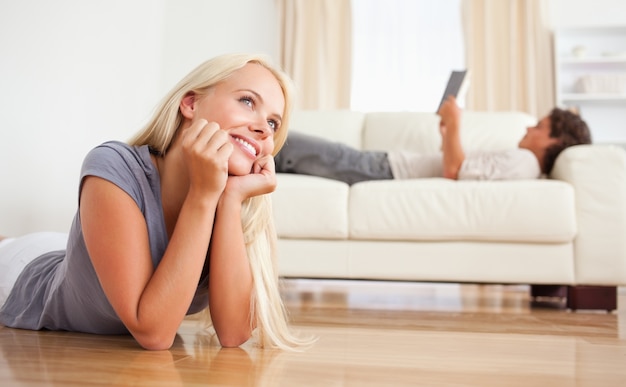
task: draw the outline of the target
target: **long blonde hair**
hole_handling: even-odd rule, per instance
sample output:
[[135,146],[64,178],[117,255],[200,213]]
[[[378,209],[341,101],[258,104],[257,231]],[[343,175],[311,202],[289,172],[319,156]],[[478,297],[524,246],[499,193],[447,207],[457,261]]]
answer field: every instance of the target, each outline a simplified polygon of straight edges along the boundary
[[[270,195],[265,194],[247,199],[242,205],[242,228],[253,280],[253,296],[251,302],[251,315],[255,316],[259,343],[264,346],[293,350],[309,345],[315,340],[294,335],[289,326],[287,313],[280,295],[276,245],[277,238],[273,218]],[[292,103],[293,85],[289,77],[280,70],[270,65],[268,60],[263,56],[243,54],[228,54],[213,58],[199,65],[178,83],[164,98],[157,107],[155,114],[137,135],[128,142],[132,145],[148,145],[162,154],[166,153],[183,121],[183,117],[179,109],[180,101],[190,92],[199,95],[204,95],[214,86],[230,77],[232,73],[250,63],[258,64],[266,68],[275,76],[284,94],[285,104],[281,127],[274,136],[274,156],[280,149],[286,140]],[[204,311],[205,320],[211,326],[210,315],[208,308]]]

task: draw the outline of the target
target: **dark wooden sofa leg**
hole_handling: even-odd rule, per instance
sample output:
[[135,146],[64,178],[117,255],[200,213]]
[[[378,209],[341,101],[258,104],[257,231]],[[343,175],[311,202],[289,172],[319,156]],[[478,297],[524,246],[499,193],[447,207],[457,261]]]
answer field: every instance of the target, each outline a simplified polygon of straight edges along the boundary
[[545,298],[567,298],[567,286],[561,285],[531,285],[530,290],[532,299]]
[[617,286],[592,286],[581,285],[577,286],[567,286],[567,308],[574,310],[581,309],[588,309],[612,311],[617,309]]
[[530,288],[531,306],[537,308],[560,309],[566,309],[567,290],[567,286],[561,285],[531,285]]
[[583,309],[612,311],[617,309],[617,286],[596,286],[580,285],[576,286],[556,285],[530,285],[530,295],[533,301],[537,304],[547,304],[543,301],[549,300],[548,304],[554,304],[553,300],[564,300],[566,308],[573,310],[581,310]]

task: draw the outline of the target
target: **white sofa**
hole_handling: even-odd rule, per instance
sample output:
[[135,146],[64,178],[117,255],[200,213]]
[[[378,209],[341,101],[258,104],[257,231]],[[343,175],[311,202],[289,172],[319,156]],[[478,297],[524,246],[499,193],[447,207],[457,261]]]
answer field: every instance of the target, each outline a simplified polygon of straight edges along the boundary
[[[362,182],[351,186],[337,181],[305,175],[279,174],[277,190],[273,194],[273,204],[279,241],[279,269],[281,277],[396,280],[471,283],[532,284],[533,296],[554,295],[567,298],[567,306],[573,309],[597,308],[611,310],[616,308],[616,286],[626,285],[626,152],[621,148],[605,145],[582,145],[567,149],[558,157],[550,179],[514,181],[451,181],[443,178]],[[374,150],[413,149],[425,152],[436,152],[440,147],[437,115],[429,113],[401,112],[364,113],[338,110],[334,111],[296,111],[292,120],[291,129],[343,142],[357,148]],[[493,113],[465,111],[463,116],[462,139],[465,148],[496,149],[515,147],[528,126],[536,123],[536,118],[517,112]]]

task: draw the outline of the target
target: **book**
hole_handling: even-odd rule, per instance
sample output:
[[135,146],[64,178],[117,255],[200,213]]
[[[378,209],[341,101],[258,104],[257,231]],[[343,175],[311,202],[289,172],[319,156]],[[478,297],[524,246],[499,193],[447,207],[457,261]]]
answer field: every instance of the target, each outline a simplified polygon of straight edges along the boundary
[[451,72],[449,79],[442,97],[439,105],[436,112],[438,112],[446,98],[451,95],[458,99],[463,98],[469,82],[468,69],[463,70],[456,70]]

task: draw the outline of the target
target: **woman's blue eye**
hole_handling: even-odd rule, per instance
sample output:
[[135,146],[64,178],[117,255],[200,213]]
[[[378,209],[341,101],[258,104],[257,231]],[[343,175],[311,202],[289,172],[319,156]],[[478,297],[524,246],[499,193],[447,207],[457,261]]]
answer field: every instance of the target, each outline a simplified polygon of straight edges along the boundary
[[[244,96],[239,99],[239,101],[245,104],[250,108],[254,108],[255,101],[253,97],[248,96]],[[268,124],[272,131],[277,131],[279,127],[279,122],[275,120],[267,120]]]
[[240,98],[240,101],[251,107],[252,107],[254,103],[252,98],[248,97],[244,97]]

